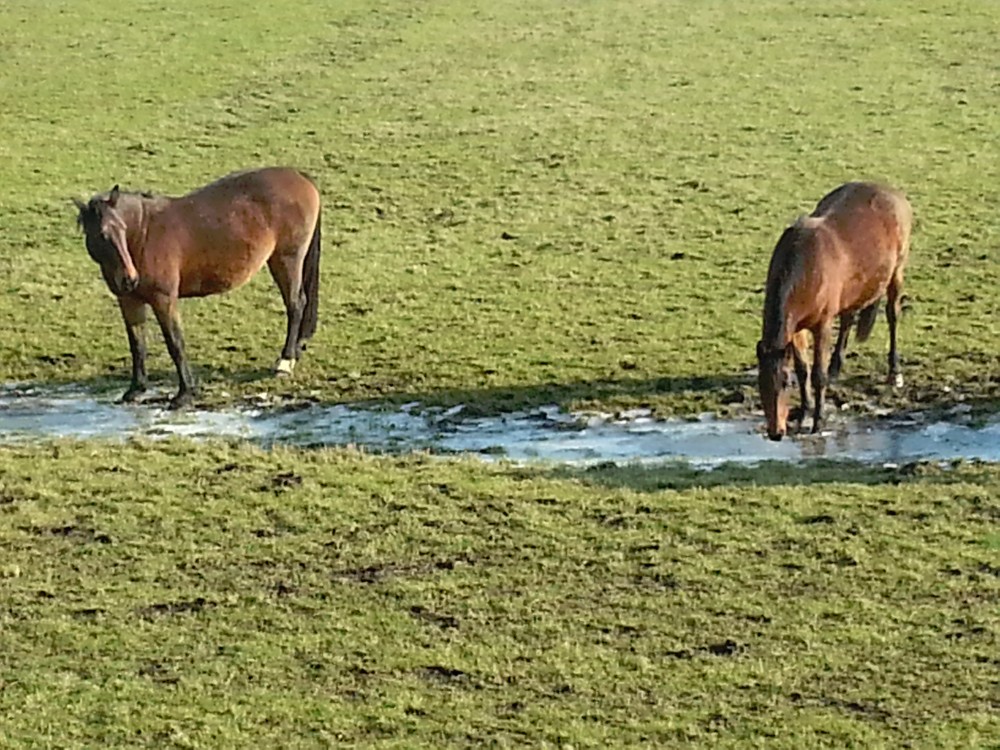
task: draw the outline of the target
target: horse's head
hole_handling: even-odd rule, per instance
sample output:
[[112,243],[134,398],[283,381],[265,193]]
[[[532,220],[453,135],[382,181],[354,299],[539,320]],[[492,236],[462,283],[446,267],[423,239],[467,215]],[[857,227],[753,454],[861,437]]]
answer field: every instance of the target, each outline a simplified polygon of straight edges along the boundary
[[99,264],[108,287],[117,297],[127,294],[135,289],[139,281],[139,276],[128,247],[127,238],[127,223],[119,207],[120,192],[117,184],[109,193],[95,196],[86,204],[73,199],[79,211],[77,221],[84,233],[87,250],[92,259]]
[[791,344],[783,348],[769,349],[762,340],[757,343],[758,381],[760,396],[767,423],[767,433],[770,440],[780,441],[786,433],[789,410],[787,389],[790,383],[790,367],[792,355]]

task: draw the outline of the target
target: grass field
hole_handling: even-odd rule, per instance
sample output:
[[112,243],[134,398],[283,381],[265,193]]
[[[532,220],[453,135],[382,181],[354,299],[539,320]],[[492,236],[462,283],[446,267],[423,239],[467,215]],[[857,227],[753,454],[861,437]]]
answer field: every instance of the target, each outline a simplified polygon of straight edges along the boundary
[[[221,0],[114,3],[8,0],[0,6],[0,380],[125,390],[129,352],[114,303],[83,247],[71,201],[115,185],[178,195],[239,167],[291,163],[314,175],[325,199],[320,328],[293,380],[267,376],[284,337],[283,306],[266,273],[235,293],[182,304],[188,351],[208,405],[224,405],[263,391],[290,400],[464,403],[483,413],[552,402],[568,408],[648,405],[664,415],[753,408],[752,376],[766,262],[782,228],[841,181],[883,178],[908,192],[917,216],[900,343],[907,386],[896,394],[884,389],[886,327],[850,356],[833,400],[900,410],[946,408],[959,401],[992,412],[1000,399],[998,304],[1000,69],[996,52],[1000,9],[993,0],[874,2],[604,0],[238,3]],[[0,747],[537,746],[1000,747],[997,646],[1000,606],[995,467],[873,469],[842,466],[695,473],[681,468],[563,471],[330,451],[260,451],[246,446],[91,442],[0,449]],[[175,373],[158,336],[151,337],[153,383],[173,389]]]
[[[321,329],[288,395],[315,390],[325,399],[396,398],[503,405],[554,400],[567,405],[648,402],[667,414],[718,408],[753,361],[767,260],[781,228],[835,185],[853,178],[883,178],[907,190],[918,214],[901,347],[910,387],[890,405],[995,397],[998,356],[995,247],[1000,166],[991,148],[1000,120],[994,105],[1000,83],[993,43],[1000,16],[992,2],[894,4],[810,3],[629,2],[371,4],[360,2],[239,6],[222,2],[129,5],[129,12],[75,2],[5,3],[0,205],[4,217],[2,378],[41,380],[125,380],[128,351],[116,311],[75,230],[71,199],[121,184],[177,195],[236,168],[268,163],[298,164],[317,178],[326,200]],[[261,376],[278,354],[284,331],[280,298],[264,273],[250,289],[183,305],[191,358],[211,400]],[[841,397],[859,401],[884,373],[886,335],[883,327],[849,366]],[[155,342],[154,377],[174,378],[161,342]]]
[[667,470],[561,473],[422,458],[384,460],[341,451],[267,452],[237,446],[137,443],[113,452],[81,444],[0,453],[0,525],[3,649],[0,653],[0,737],[11,746],[92,747],[483,747],[996,747],[1000,734],[997,498],[995,468],[783,470],[769,476],[723,471],[709,478]]

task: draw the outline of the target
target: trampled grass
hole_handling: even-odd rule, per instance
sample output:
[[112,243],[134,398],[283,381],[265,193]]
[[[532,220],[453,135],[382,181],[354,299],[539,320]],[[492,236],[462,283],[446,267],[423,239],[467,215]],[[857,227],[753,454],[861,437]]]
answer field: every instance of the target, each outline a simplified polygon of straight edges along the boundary
[[[110,3],[10,0],[0,6],[0,379],[125,389],[129,353],[114,304],[76,231],[71,200],[120,184],[177,195],[234,169],[273,163],[297,164],[316,178],[325,199],[320,328],[293,380],[267,376],[283,339],[283,307],[266,273],[234,294],[182,303],[189,354],[210,405],[263,391],[291,399],[460,402],[483,412],[541,403],[604,408],[647,403],[663,415],[746,407],[750,381],[767,258],[781,229],[837,183],[881,177],[908,192],[918,216],[900,341],[907,386],[897,395],[884,390],[885,327],[851,357],[833,399],[898,409],[996,405],[1000,345],[997,314],[1000,161],[996,157],[999,7],[989,0],[895,2],[655,1],[228,2]],[[997,470],[819,466],[696,473],[680,469],[561,471],[450,461],[168,442],[0,447],[0,746],[21,747],[472,746],[997,747]],[[151,335],[153,381],[172,389],[175,374],[158,336]]]

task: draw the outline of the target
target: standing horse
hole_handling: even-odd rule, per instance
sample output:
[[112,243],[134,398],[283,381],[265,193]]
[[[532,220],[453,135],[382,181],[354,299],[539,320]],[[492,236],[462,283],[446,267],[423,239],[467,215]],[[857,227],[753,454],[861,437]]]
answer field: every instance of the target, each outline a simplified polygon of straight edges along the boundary
[[[779,239],[771,259],[766,282],[762,338],[757,345],[760,394],[767,422],[767,434],[771,440],[780,440],[787,431],[789,363],[793,364],[799,381],[802,400],[802,417],[809,407],[806,383],[809,373],[802,351],[805,330],[813,333],[813,361],[811,379],[815,401],[813,432],[820,430],[827,380],[839,372],[850,326],[857,322],[857,340],[864,341],[870,334],[881,298],[887,297],[886,313],[890,336],[888,360],[890,382],[897,388],[903,384],[897,351],[897,328],[905,266],[908,258],[913,209],[901,192],[883,185],[859,182],[842,185],[824,197],[810,215],[801,217]],[[840,317],[841,326],[834,355],[827,371],[827,352],[834,317]]]
[[282,295],[287,313],[287,336],[274,372],[290,376],[306,342],[317,327],[320,247],[320,195],[314,183],[296,169],[273,167],[231,174],[179,198],[121,192],[117,184],[110,192],[94,196],[87,204],[75,201],[89,256],[99,264],[108,287],[117,298],[126,328],[132,359],[132,380],[122,400],[133,401],[147,387],[145,328],[148,307],[153,309],[179,377],[179,390],[171,402],[171,409],[191,404],[197,391],[185,353],[177,299],[222,293],[243,285],[266,263]]

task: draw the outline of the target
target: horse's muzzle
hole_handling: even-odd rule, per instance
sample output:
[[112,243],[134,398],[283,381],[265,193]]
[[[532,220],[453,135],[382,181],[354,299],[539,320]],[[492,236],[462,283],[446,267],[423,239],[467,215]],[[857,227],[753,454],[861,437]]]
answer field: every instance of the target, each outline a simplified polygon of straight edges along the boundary
[[138,277],[133,278],[131,277],[124,277],[120,284],[120,295],[126,295],[132,292],[138,287],[139,281]]
[[768,438],[772,441],[778,442],[782,440],[785,435],[784,431],[779,432],[768,432]]

